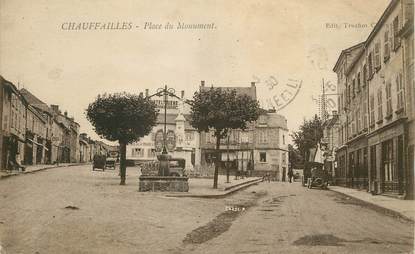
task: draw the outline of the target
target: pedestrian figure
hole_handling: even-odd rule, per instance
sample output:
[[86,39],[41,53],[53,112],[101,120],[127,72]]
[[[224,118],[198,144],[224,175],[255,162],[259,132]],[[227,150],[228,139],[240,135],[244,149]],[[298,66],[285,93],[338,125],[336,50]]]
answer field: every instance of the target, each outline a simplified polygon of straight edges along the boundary
[[291,170],[289,170],[287,176],[288,174],[289,182],[292,183],[293,173],[293,171]]
[[270,182],[270,175],[268,171],[264,176],[263,178],[263,182],[264,181]]
[[14,157],[14,158],[12,157],[9,162],[10,165],[12,170],[25,171],[25,167],[20,164],[21,161],[19,152],[17,152]]

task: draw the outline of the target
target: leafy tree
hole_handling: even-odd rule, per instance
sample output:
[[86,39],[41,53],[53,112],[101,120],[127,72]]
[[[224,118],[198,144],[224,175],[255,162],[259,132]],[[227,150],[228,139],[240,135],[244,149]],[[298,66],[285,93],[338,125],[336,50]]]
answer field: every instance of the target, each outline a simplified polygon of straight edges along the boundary
[[290,144],[288,145],[289,157],[289,161],[291,165],[291,168],[297,168],[304,163],[302,155],[299,150],[294,147]]
[[323,136],[323,123],[321,119],[316,115],[315,115],[313,119],[309,120],[304,120],[303,124],[300,126],[298,131],[294,131],[291,135],[293,141],[297,148],[300,152],[306,162],[309,156],[309,148],[316,148]]
[[142,137],[150,133],[152,127],[156,125],[157,115],[156,104],[140,95],[128,94],[130,93],[123,93],[107,94],[99,95],[94,102],[90,103],[86,111],[87,118],[94,127],[97,134],[101,137],[111,141],[118,141],[120,145],[120,172],[121,180],[120,185],[125,185],[126,171],[126,145],[133,142],[137,141]]
[[213,87],[208,90],[202,90],[194,93],[191,109],[191,117],[190,124],[200,132],[208,132],[213,129],[216,140],[216,157],[213,188],[217,188],[219,163],[219,159],[220,139],[225,137],[230,129],[239,129],[244,130],[248,127],[248,123],[252,122],[258,119],[260,112],[260,110],[258,102],[247,95],[238,95],[235,90],[229,90]]

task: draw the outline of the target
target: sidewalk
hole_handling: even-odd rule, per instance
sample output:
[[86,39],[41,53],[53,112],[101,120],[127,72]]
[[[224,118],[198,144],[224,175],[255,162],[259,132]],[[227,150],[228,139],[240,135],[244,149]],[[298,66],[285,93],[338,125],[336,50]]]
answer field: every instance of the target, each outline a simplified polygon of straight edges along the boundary
[[354,189],[337,186],[329,186],[329,190],[344,194],[350,197],[355,198],[370,204],[379,208],[384,209],[394,214],[409,220],[414,221],[415,217],[415,200],[406,200],[396,199],[392,197],[389,197],[381,195],[373,195],[365,191],[358,190]]
[[1,170],[0,173],[0,179],[7,178],[7,177],[19,175],[33,173],[53,168],[64,167],[76,166],[78,165],[89,164],[87,163],[60,163],[59,165],[53,164],[47,164],[31,165],[25,166],[25,171],[5,171]]
[[230,176],[230,183],[226,183],[226,176],[222,175],[218,175],[218,189],[212,189],[213,183],[213,179],[199,178],[189,178],[189,192],[185,193],[180,193],[168,194],[165,196],[172,197],[185,197],[208,198],[221,198],[239,190],[258,183],[262,181],[262,177],[250,177],[242,179],[234,180],[234,176]]

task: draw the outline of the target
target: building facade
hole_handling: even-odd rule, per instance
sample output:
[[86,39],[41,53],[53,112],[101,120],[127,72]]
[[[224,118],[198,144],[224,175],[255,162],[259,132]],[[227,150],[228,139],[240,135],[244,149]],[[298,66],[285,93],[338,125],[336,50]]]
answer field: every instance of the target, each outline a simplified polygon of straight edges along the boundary
[[12,164],[17,163],[15,162],[22,164],[24,156],[24,147],[26,136],[26,108],[27,102],[12,83],[0,76],[0,87],[1,109],[1,116],[0,153],[0,165],[1,169],[5,169],[10,168]]
[[337,111],[333,111],[331,116],[323,123],[323,137],[321,141],[322,152],[324,167],[332,178],[331,181],[335,176],[337,167],[336,156],[336,151],[339,146],[339,139],[340,127],[339,116]]
[[353,117],[355,114],[351,114],[350,103],[351,96],[350,95],[350,79],[346,74],[355,60],[363,51],[364,43],[360,43],[342,51],[333,70],[337,74],[338,80],[337,88],[338,100],[338,112],[339,114],[338,119],[339,123],[338,142],[338,146],[335,151],[336,155],[336,166],[333,179],[334,183],[343,186],[349,186],[351,181],[348,151],[348,144],[352,137],[351,130],[351,121],[349,117]]
[[[267,174],[271,175],[273,179],[280,181],[284,181],[288,172],[288,145],[286,141],[288,133],[287,125],[287,121],[284,116],[279,115],[273,110],[263,110],[257,121],[248,125],[247,130],[230,130],[227,137],[220,139],[220,173],[224,173],[228,165],[232,174],[238,173],[260,176]],[[214,157],[216,153],[216,140],[213,131],[206,133],[201,133],[200,142],[202,168],[209,171],[213,171],[215,162]],[[235,90],[237,94],[242,94],[247,95],[256,101],[256,87],[253,81],[249,87],[219,87],[220,89]],[[205,86],[205,81],[201,82],[200,90],[206,90],[211,88]]]
[[[164,99],[152,98],[155,103],[159,113],[156,126],[152,130],[150,134],[143,137],[139,141],[129,145],[127,145],[127,160],[133,161],[138,163],[146,161],[156,160],[158,154],[161,154],[164,145],[163,143],[164,123],[166,120],[166,145],[167,151],[171,154],[173,158],[181,158],[186,160],[185,169],[190,172],[194,171],[200,164],[199,134],[194,128],[190,126],[189,115],[190,107],[184,101],[184,91],[181,91],[180,95],[176,95],[180,98],[170,97],[167,98],[166,109],[166,119],[164,116]],[[146,90],[146,96],[148,96],[150,91]]]
[[406,98],[406,115],[407,119],[405,128],[406,140],[406,152],[407,156],[406,161],[406,167],[408,168],[407,175],[408,182],[406,191],[408,198],[413,199],[415,191],[414,178],[415,164],[414,166],[415,159],[415,155],[414,151],[415,147],[415,95],[414,68],[414,38],[413,34],[414,26],[414,1],[405,1],[403,9],[403,21],[402,28],[399,34],[401,36],[403,49],[403,61],[404,74],[403,79]]
[[40,100],[26,89],[19,90],[10,82],[0,76],[0,126],[1,130],[0,139],[0,170],[10,170],[17,169],[17,164],[25,165],[48,164],[59,162],[79,162],[79,124],[76,123],[73,118],[69,118],[66,114],[62,115],[59,110],[57,105],[51,105],[51,108],[45,103]]
[[[413,63],[413,55],[410,43],[405,46],[406,38],[410,41],[411,32],[402,32],[406,25],[410,23],[413,15],[413,1],[405,0],[392,0],[368,37],[366,41],[347,50],[350,56],[355,52],[350,62],[344,60],[347,54],[343,51],[334,69],[338,76],[338,92],[341,97],[339,104],[340,120],[342,128],[339,136],[342,141],[337,154],[340,177],[336,179],[338,183],[349,187],[364,188],[375,194],[385,194],[407,198],[413,196],[413,182],[411,178],[414,169],[409,166],[413,158],[410,152],[411,134],[415,132],[414,127],[411,123],[413,116],[413,69],[409,69]],[[346,130],[344,137],[344,126]]]

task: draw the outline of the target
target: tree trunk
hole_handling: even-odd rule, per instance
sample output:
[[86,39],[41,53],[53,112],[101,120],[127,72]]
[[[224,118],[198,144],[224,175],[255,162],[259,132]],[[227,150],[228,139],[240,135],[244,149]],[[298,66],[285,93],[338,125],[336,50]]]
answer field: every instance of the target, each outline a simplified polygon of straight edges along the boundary
[[120,185],[125,185],[126,177],[126,142],[124,142],[120,141],[120,177],[121,178]]
[[219,157],[220,151],[219,153],[220,145],[220,135],[217,135],[216,138],[216,148],[215,150],[216,154],[214,175],[214,179],[213,188],[216,189],[218,188],[218,177],[219,163],[220,159]]

